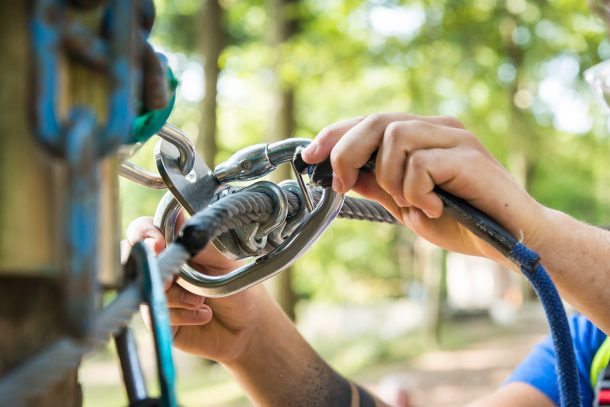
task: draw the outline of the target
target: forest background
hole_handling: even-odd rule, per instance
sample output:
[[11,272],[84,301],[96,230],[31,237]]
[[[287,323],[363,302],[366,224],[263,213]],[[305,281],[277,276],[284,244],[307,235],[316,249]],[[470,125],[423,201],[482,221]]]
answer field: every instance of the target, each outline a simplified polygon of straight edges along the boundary
[[[384,111],[403,111],[426,115],[449,115],[458,117],[539,201],[593,224],[607,224],[610,213],[610,175],[606,167],[610,156],[608,124],[582,77],[583,71],[610,56],[610,46],[604,24],[582,0],[432,0],[422,1],[344,0],[156,0],[157,16],[151,42],[165,55],[180,81],[176,106],[170,120],[195,140],[199,152],[210,167],[244,146],[291,137],[312,137],[329,124],[345,118]],[[452,314],[444,312],[444,253],[431,257],[418,251],[417,239],[404,228],[337,220],[297,265],[271,285],[274,295],[292,317],[298,319],[301,305],[314,303],[363,304],[412,297],[424,298],[428,310],[421,327],[439,342],[439,325]],[[124,227],[137,216],[153,214],[161,193],[121,180],[121,191]],[[145,145],[132,161],[154,169],[153,142]]]

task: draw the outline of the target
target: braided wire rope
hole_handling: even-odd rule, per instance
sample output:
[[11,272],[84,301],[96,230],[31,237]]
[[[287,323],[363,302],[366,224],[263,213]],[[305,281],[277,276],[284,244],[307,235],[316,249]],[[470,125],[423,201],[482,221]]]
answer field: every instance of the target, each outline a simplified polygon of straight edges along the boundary
[[570,332],[570,328],[563,304],[555,286],[544,268],[540,263],[540,256],[521,243],[517,243],[513,249],[511,255],[519,264],[522,272],[536,292],[544,309],[549,325],[557,361],[555,366],[561,406],[582,406],[578,373],[575,352]]
[[[264,223],[273,219],[274,209],[273,198],[266,194],[261,192],[234,189],[227,195],[191,217],[185,224],[181,235],[177,238],[176,242],[186,247],[193,256],[205,247],[209,241],[230,230],[255,222]],[[369,200],[350,197],[346,197],[344,204],[338,215],[341,218],[363,220],[393,224],[398,223],[390,213],[378,203]],[[304,203],[299,195],[289,191],[285,191],[288,203],[288,217],[296,214]],[[320,200],[322,193],[319,189],[314,189],[312,195],[316,203]]]
[[117,333],[122,327],[128,324],[135,312],[137,312],[142,299],[140,285],[134,282],[121,291],[113,301],[99,313],[95,320],[93,331],[90,336],[82,340],[78,340],[67,337],[60,338],[37,355],[5,376],[0,382],[0,400],[10,400],[12,406],[21,406],[30,405],[31,401],[45,394],[48,389],[63,380],[65,376],[78,366],[83,356],[108,341],[110,335]]

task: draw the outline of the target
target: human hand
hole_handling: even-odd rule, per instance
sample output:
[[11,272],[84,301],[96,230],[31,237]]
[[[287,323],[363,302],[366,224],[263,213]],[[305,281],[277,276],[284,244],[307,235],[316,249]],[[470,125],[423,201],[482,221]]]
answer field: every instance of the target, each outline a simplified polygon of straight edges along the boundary
[[[380,203],[405,225],[424,238],[450,250],[473,255],[481,255],[503,262],[503,257],[494,249],[449,217],[443,214],[443,203],[433,190],[436,185],[457,196],[494,218],[516,236],[521,237],[526,243],[537,238],[543,208],[518,184],[473,134],[466,130],[458,120],[450,117],[432,117],[416,116],[404,113],[384,113],[341,121],[325,128],[303,152],[303,159],[310,164],[320,163],[330,155],[334,175],[332,188],[342,193],[351,189]],[[375,175],[358,171],[369,159],[377,149]]]
[[[223,363],[228,363],[239,357],[248,343],[261,320],[269,309],[275,309],[275,305],[261,284],[227,298],[212,299],[191,293],[172,281],[166,285],[166,294],[175,346],[184,351]],[[211,275],[219,275],[228,273],[241,265],[241,263],[226,259],[213,245],[209,245],[191,260],[191,266],[203,273]],[[130,246],[143,239],[153,250],[157,254],[165,248],[165,241],[161,232],[153,224],[152,217],[142,217],[132,221],[127,230],[127,240]]]

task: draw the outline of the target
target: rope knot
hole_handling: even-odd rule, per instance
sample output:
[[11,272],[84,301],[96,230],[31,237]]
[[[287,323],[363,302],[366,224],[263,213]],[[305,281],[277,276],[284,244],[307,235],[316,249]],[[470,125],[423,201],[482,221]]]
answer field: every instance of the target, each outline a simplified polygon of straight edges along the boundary
[[540,260],[539,255],[530,249],[522,243],[518,242],[513,248],[511,252],[511,257],[516,261],[523,267],[529,270],[534,270]]

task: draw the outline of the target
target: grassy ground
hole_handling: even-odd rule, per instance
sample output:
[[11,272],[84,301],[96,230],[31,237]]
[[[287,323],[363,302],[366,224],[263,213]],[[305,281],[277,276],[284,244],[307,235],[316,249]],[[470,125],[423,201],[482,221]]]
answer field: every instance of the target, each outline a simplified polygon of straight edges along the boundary
[[[382,342],[374,333],[359,336],[346,342],[337,341],[313,342],[316,349],[340,372],[371,388],[376,388],[381,381],[383,387],[389,383],[408,388],[416,405],[457,406],[491,391],[498,386],[516,364],[527,354],[533,343],[541,339],[546,330],[539,307],[533,306],[524,309],[513,324],[505,326],[494,325],[487,317],[453,319],[443,324],[440,345],[416,332]],[[175,357],[178,368],[178,392],[181,406],[232,407],[249,405],[240,389],[222,367],[176,351]],[[81,374],[81,381],[84,387],[85,405],[89,407],[127,405],[124,392],[120,385],[121,378],[113,357],[113,351],[109,348],[85,360]],[[146,334],[142,327],[135,324],[140,338],[141,358],[149,380],[151,392],[156,392],[154,384],[154,359],[150,342],[142,341]]]

